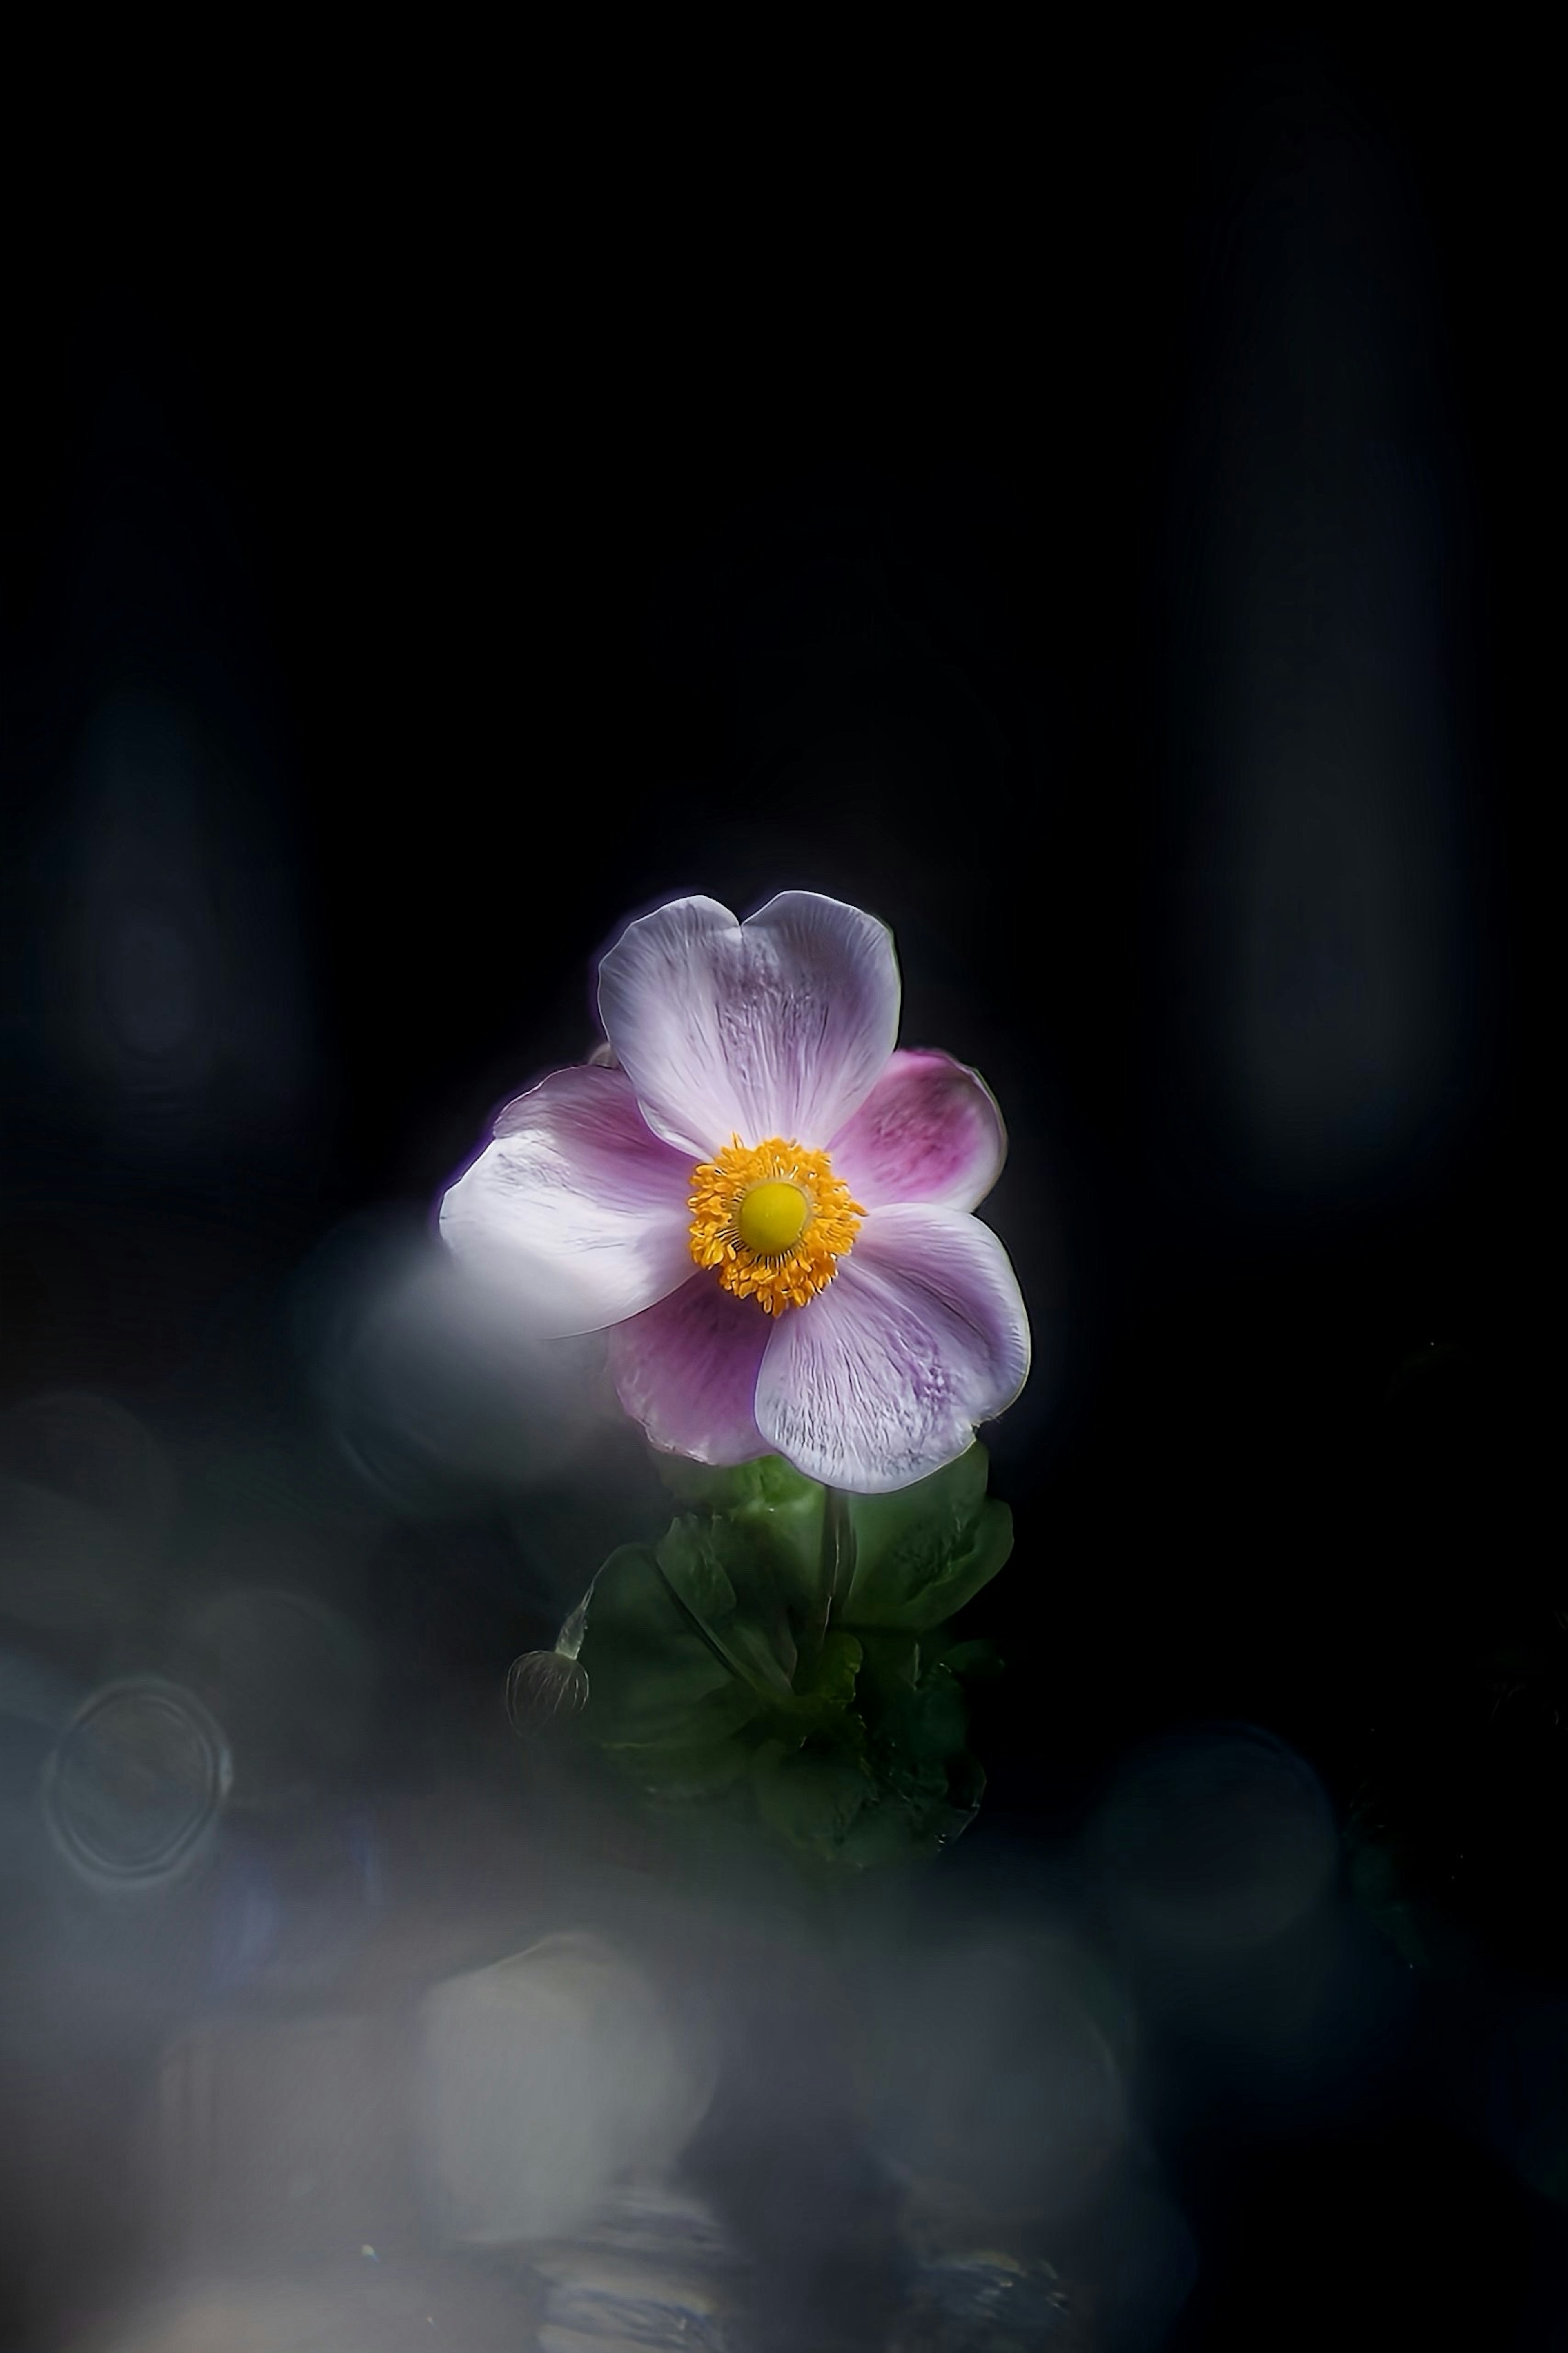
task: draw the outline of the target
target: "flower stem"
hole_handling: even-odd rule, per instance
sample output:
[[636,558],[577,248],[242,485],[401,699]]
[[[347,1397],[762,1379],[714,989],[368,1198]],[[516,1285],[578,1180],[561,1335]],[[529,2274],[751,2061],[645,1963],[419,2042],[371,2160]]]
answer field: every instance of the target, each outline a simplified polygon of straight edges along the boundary
[[820,1562],[820,1611],[815,1622],[805,1630],[800,1647],[796,1671],[797,1687],[814,1678],[837,1609],[847,1597],[852,1581],[855,1558],[854,1536],[847,1497],[842,1491],[825,1487]]
[[578,1658],[586,1633],[590,1603],[600,1573],[597,1569],[580,1599],[567,1617],[559,1632],[555,1648],[565,1658],[574,1661]]
[[847,1595],[855,1567],[855,1544],[847,1495],[838,1489],[826,1489],[823,1531],[823,1586],[825,1597],[822,1627],[824,1637],[831,1626],[836,1608]]

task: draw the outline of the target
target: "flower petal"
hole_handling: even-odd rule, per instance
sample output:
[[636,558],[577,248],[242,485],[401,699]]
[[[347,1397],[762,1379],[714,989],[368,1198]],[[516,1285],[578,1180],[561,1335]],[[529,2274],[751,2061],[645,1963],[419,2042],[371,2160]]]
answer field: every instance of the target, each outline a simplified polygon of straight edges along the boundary
[[834,1174],[847,1182],[854,1198],[868,1208],[898,1202],[921,1201],[963,1210],[973,1209],[993,1187],[1005,1158],[1006,1136],[997,1105],[978,1074],[940,1051],[896,1051],[858,1111],[831,1144]]
[[752,1409],[759,1371],[772,1331],[771,1321],[754,1301],[739,1299],[722,1290],[712,1271],[698,1273],[684,1287],[619,1326],[610,1335],[609,1366],[622,1404],[657,1446],[713,1466],[743,1462],[773,1451],[757,1429]]
[[630,1082],[621,1071],[590,1067],[558,1071],[506,1107],[497,1121],[493,1141],[446,1194],[439,1212],[442,1235],[459,1254],[510,1289],[524,1303],[528,1327],[544,1337],[598,1330],[639,1312],[678,1287],[691,1272],[689,1236],[689,1162],[649,1132]]
[[921,1203],[876,1209],[829,1286],[805,1308],[785,1312],[772,1336],[757,1388],[755,1414],[763,1437],[805,1475],[854,1493],[880,1493],[908,1485],[952,1460],[970,1445],[975,1425],[999,1413],[1017,1396],[1027,1375],[1030,1348],[1026,1315],[1013,1270],[995,1233],[970,1215]]
[[750,1145],[776,1134],[816,1147],[825,1144],[860,1106],[893,1051],[901,993],[891,935],[876,919],[843,903],[811,892],[782,893],[742,925],[714,900],[698,897],[675,902],[631,923],[600,965],[599,1004],[610,1047],[630,1077],[651,1126],[699,1156],[708,1156],[738,1136]]

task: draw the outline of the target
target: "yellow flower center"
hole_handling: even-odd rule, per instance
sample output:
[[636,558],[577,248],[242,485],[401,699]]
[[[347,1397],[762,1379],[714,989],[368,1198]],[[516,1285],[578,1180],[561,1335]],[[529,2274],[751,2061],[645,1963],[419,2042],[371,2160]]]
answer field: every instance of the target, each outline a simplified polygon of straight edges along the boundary
[[805,1304],[833,1278],[838,1260],[850,1250],[865,1211],[833,1174],[827,1155],[778,1137],[747,1147],[737,1137],[710,1163],[699,1164],[692,1173],[690,1250],[697,1266],[716,1270],[722,1287],[740,1298],[753,1297],[769,1314]]

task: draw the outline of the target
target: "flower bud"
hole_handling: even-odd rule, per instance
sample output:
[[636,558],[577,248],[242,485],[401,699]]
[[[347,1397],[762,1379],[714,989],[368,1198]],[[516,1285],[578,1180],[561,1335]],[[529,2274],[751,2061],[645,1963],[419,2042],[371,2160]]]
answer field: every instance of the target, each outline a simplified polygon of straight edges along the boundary
[[511,1663],[506,1682],[506,1706],[513,1728],[521,1737],[547,1727],[554,1719],[580,1713],[586,1704],[590,1687],[587,1672],[578,1660],[559,1650],[525,1652]]

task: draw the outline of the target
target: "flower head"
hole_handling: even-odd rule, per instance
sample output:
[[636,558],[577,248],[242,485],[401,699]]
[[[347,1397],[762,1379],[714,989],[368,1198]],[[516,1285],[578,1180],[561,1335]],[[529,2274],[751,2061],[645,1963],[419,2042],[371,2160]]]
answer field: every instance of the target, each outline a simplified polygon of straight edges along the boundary
[[534,1327],[563,1335],[607,1329],[617,1394],[657,1446],[719,1465],[779,1452],[807,1476],[858,1493],[908,1485],[953,1459],[1022,1388],[1030,1358],[1027,1321],[1012,1268],[996,1236],[972,1214],[998,1176],[1006,1147],[999,1113],[980,1078],[942,1053],[896,1050],[900,987],[890,934],[868,914],[816,893],[784,892],[743,923],[709,898],[681,899],[630,923],[600,965],[599,1004],[612,1060],[556,1072],[502,1110],[489,1144],[445,1195],[440,1225],[448,1243],[526,1294]]

